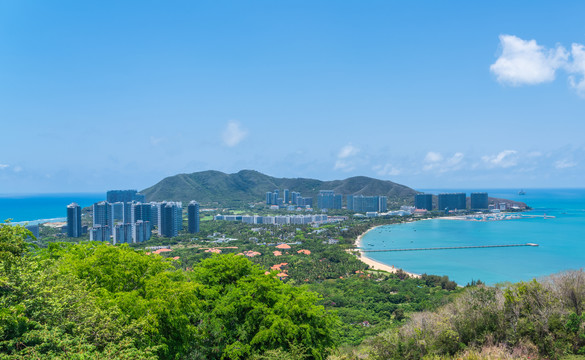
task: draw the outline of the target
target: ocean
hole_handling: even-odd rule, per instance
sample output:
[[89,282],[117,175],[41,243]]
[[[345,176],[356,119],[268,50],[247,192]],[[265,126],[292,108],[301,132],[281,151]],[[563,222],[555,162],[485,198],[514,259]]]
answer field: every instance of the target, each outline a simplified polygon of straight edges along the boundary
[[[417,248],[536,243],[538,247],[525,246],[519,247],[461,249],[368,253],[367,256],[377,261],[400,268],[410,272],[445,275],[459,284],[464,285],[473,280],[479,280],[492,285],[496,283],[526,281],[569,269],[579,269],[585,267],[585,189],[526,189],[526,195],[522,196],[518,195],[518,189],[510,190],[486,190],[490,196],[526,202],[533,210],[523,214],[547,215],[547,217],[480,222],[470,221],[436,219],[379,227],[367,233],[363,238],[362,246],[366,249]],[[424,190],[429,193],[448,192],[453,190]]]
[[0,195],[0,222],[11,218],[13,223],[27,222],[32,225],[33,224],[51,221],[66,221],[66,207],[72,202],[76,202],[83,208],[91,205],[96,202],[105,200],[107,194],[103,193],[73,193],[69,194],[5,195]]

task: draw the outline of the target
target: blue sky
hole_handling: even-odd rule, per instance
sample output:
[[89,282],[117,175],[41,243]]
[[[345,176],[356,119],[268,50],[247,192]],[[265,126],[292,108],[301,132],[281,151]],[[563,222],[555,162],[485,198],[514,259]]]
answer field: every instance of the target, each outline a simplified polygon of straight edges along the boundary
[[8,0],[0,2],[0,118],[2,125],[0,148],[0,193],[88,192],[119,188],[145,188],[170,175],[213,169],[228,172],[251,168],[278,177],[308,177],[336,180],[360,174],[395,181],[415,188],[582,187],[585,176],[585,42],[585,2],[490,1],[480,5],[473,2],[309,1],[95,1],[32,1]]

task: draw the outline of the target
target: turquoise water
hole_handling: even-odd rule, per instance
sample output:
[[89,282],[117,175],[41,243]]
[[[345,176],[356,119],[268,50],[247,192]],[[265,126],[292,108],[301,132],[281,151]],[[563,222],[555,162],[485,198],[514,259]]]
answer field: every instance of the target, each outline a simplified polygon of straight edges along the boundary
[[560,271],[585,267],[585,189],[526,189],[526,196],[518,196],[518,190],[500,190],[487,190],[491,196],[524,201],[535,210],[525,214],[545,214],[556,218],[539,218],[484,222],[479,222],[435,219],[381,227],[368,232],[363,238],[363,248],[375,249],[438,247],[538,243],[539,247],[524,247],[469,249],[368,253],[368,257],[386,264],[395,266],[411,272],[446,275],[459,284],[464,285],[474,279],[480,279],[489,284],[507,281],[516,282],[522,280],[526,281]]
[[12,219],[13,222],[28,222],[31,224],[48,220],[64,220],[66,217],[66,206],[72,202],[76,202],[82,207],[86,207],[91,205],[96,202],[105,200],[105,193],[83,193],[79,194],[52,194],[30,195],[0,195],[0,223],[7,219]]

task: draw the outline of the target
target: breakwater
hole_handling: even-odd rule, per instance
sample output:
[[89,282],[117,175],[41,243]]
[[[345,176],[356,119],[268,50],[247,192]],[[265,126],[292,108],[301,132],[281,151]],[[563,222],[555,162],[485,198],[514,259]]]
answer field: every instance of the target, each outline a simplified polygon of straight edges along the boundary
[[491,245],[485,245],[465,246],[443,247],[438,247],[416,248],[391,249],[360,249],[360,251],[365,252],[382,252],[405,251],[415,251],[438,250],[466,249],[489,248],[516,247],[527,246],[531,246],[535,247],[539,244],[531,243],[526,243],[522,244],[513,244]]

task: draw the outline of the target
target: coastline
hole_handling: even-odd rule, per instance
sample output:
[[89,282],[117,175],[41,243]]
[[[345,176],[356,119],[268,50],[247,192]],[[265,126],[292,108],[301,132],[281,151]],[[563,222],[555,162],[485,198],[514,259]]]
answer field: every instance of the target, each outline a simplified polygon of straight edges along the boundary
[[396,267],[392,265],[388,265],[367,257],[366,253],[361,250],[362,239],[368,232],[377,228],[381,226],[388,226],[386,225],[379,225],[369,229],[362,234],[357,237],[354,244],[357,249],[359,253],[358,259],[369,266],[374,270],[379,270],[386,271],[390,273],[396,273],[400,270],[412,277],[416,278],[420,278],[421,276],[420,274],[412,273]]

